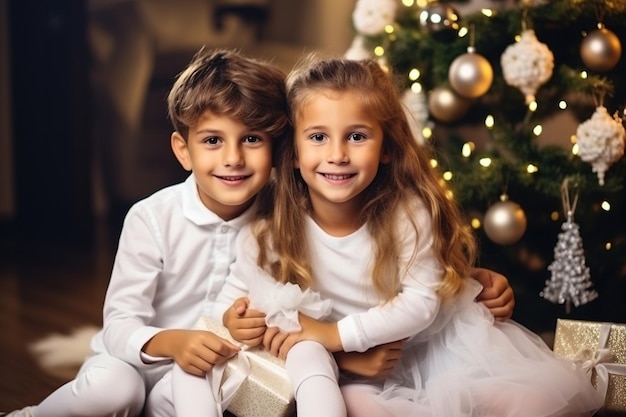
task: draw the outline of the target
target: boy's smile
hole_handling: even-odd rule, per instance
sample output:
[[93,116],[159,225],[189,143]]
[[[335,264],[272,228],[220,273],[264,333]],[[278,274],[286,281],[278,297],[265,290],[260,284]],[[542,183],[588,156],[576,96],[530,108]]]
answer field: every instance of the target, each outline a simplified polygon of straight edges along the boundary
[[198,187],[199,196],[205,206],[226,221],[238,216],[251,205],[256,195],[269,179],[272,167],[271,153],[271,139],[266,133],[254,130],[227,116],[217,116],[207,112],[199,120],[196,125],[190,127],[187,142],[178,132],[172,133],[172,147],[180,163],[185,169],[194,173]]

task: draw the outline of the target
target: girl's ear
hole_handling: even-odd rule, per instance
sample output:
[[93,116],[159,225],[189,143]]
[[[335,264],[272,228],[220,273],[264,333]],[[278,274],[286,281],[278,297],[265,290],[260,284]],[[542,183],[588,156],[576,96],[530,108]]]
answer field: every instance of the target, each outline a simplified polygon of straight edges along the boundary
[[192,167],[191,160],[186,140],[176,131],[171,134],[171,147],[174,154],[177,159],[183,168],[187,171],[191,171]]

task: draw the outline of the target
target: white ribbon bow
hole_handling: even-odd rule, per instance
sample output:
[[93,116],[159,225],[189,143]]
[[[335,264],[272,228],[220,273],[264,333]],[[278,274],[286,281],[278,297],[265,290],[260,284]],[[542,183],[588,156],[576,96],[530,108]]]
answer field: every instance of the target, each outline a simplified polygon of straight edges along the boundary
[[574,362],[579,366],[591,377],[594,368],[597,376],[597,389],[605,399],[608,392],[609,374],[626,376],[626,364],[611,363],[615,358],[609,347],[607,346],[612,323],[601,323],[599,343],[596,350],[587,348],[583,348],[578,352],[574,358]]
[[222,415],[224,411],[228,408],[238,390],[250,373],[250,363],[248,357],[249,353],[244,345],[237,355],[238,363],[233,373],[222,383],[222,379],[227,366],[227,362],[216,365],[210,373],[212,393],[218,408],[218,415]]

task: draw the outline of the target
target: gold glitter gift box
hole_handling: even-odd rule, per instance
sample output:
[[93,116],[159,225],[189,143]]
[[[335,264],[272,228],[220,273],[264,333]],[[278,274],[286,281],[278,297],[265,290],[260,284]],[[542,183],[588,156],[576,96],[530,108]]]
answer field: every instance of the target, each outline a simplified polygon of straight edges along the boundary
[[[221,387],[230,386],[227,391],[234,391],[231,398],[227,400],[225,409],[239,417],[288,417],[295,416],[295,401],[292,387],[286,372],[284,361],[271,355],[260,346],[251,348],[245,348],[239,354],[228,361],[221,377]],[[233,339],[226,328],[209,317],[202,317],[193,328],[210,331],[236,344],[241,345]],[[230,394],[208,392],[207,394],[219,397],[229,396]]]
[[604,410],[611,412],[626,412],[626,324],[561,319],[557,319],[553,351],[558,355],[572,359],[590,373],[594,386],[601,391],[606,392]]

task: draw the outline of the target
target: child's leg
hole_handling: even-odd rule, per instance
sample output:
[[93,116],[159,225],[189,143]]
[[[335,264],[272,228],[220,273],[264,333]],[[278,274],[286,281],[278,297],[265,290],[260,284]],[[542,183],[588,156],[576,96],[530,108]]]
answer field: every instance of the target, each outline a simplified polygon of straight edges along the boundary
[[138,415],[143,406],[145,395],[145,385],[143,379],[136,369],[125,362],[107,355],[96,355],[86,360],[74,380],[67,383],[52,393],[31,411],[34,417],[100,417],[104,416],[119,417],[130,417]]
[[393,417],[393,415],[382,405],[373,398],[381,391],[375,386],[363,384],[348,384],[341,387],[344,400],[346,405],[348,417]]
[[309,341],[302,341],[292,347],[287,356],[286,363],[287,372],[292,383],[295,395],[298,417],[316,417],[320,416],[331,417],[346,417],[346,409],[338,383],[339,370],[333,357],[320,343]]
[[212,388],[209,381],[206,377],[199,377],[186,372],[175,363],[172,372],[172,390],[175,413],[176,417],[195,417],[199,416],[208,417],[222,417],[218,412],[218,407],[212,394]]

